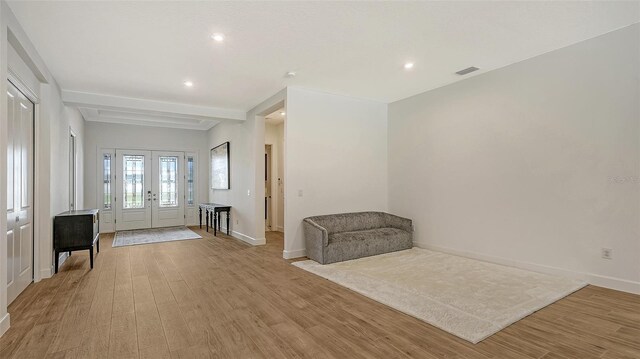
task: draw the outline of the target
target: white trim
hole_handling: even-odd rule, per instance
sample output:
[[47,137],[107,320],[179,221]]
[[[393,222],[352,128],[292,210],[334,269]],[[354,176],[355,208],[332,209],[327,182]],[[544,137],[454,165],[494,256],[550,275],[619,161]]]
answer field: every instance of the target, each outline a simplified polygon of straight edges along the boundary
[[136,110],[139,111],[150,111],[156,114],[162,113],[173,114],[179,114],[183,116],[198,116],[207,118],[222,119],[227,119],[239,121],[246,121],[246,111],[238,109],[232,109],[192,105],[188,104],[159,101],[135,98],[75,91],[63,90],[62,95],[63,102],[68,105],[75,105],[79,107],[86,107],[113,110],[115,108]]
[[[43,268],[39,271],[41,280],[42,279],[49,278],[51,278],[55,272],[55,260],[54,262],[50,268]],[[62,266],[68,258],[69,257],[68,252],[61,252],[63,253],[59,253],[59,259],[58,268],[61,268]]]
[[283,250],[283,258],[286,259],[292,259],[296,258],[305,257],[306,255],[306,249],[299,249],[297,250]]
[[284,232],[284,227],[282,226],[277,226],[276,229],[277,232]]
[[43,198],[41,186],[43,181],[49,180],[45,176],[41,176],[41,166],[43,166],[43,160],[39,153],[41,149],[42,131],[40,123],[40,104],[34,103],[34,125],[33,168],[34,181],[33,186],[33,226],[34,230],[33,249],[33,281],[38,283],[41,279],[50,277],[50,269],[47,277],[42,276],[40,253],[40,242],[44,239],[40,226],[42,219],[40,211],[40,199]]
[[208,130],[223,120],[238,121],[246,121],[245,111],[237,109],[231,109],[201,106],[143,99],[99,94],[64,90],[61,94],[64,105],[77,107],[82,114],[86,121],[90,121],[159,127],[180,128],[199,130]]
[[39,274],[40,272],[40,279],[46,279],[51,277],[53,273],[52,267],[50,268],[46,268],[40,269]]
[[7,331],[10,327],[10,314],[8,313],[1,319],[0,320],[0,338],[4,333],[8,332]]
[[8,66],[7,70],[8,72],[8,80],[24,95],[35,105],[39,104],[40,100],[35,91],[28,86],[27,86],[25,81],[21,79],[19,75]]
[[[254,238],[239,232],[232,230],[231,233],[233,237],[249,244],[254,245],[252,246],[265,245],[266,243],[266,238]],[[220,227],[222,228],[217,232],[220,232],[226,234],[228,229],[224,227]]]
[[422,241],[414,241],[414,245],[418,247],[459,256],[493,263],[518,268],[542,273],[567,277],[584,280],[590,284],[635,294],[640,294],[640,282],[636,282],[628,280],[589,273],[583,272],[579,272],[566,269],[536,264],[535,263],[523,262],[503,258],[480,254],[463,251],[451,248],[431,245]]

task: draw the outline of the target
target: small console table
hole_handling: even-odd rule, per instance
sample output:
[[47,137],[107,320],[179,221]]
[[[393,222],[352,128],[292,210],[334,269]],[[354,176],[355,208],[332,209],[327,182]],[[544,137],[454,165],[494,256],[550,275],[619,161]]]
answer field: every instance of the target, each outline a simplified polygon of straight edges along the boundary
[[97,248],[97,252],[99,252],[99,209],[91,209],[87,210],[69,211],[58,214],[54,217],[53,232],[53,240],[55,256],[55,273],[59,272],[58,271],[59,252],[69,252],[69,256],[72,251],[83,250],[89,250],[90,264],[91,270],[93,267],[93,250],[94,244]]
[[230,235],[230,216],[231,206],[221,204],[211,203],[200,203],[199,206],[199,224],[202,229],[202,222],[203,208],[205,212],[206,224],[206,231],[208,232],[210,222],[213,228],[214,232],[214,236],[217,235],[217,231],[220,230],[221,213],[225,211],[226,215],[227,235]]

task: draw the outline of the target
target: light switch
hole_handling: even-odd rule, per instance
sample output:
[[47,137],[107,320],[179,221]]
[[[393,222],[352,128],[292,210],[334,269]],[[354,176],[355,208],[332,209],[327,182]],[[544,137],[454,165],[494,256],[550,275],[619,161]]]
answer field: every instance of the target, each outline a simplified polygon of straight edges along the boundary
[[247,190],[247,196],[251,196],[251,190],[249,190],[251,189]]

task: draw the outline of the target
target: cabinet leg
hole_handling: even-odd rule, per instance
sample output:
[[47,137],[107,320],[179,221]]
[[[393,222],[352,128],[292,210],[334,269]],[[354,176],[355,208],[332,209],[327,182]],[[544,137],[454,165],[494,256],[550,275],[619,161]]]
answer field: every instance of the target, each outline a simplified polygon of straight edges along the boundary
[[199,227],[201,230],[202,226],[202,209],[200,206],[199,211]]
[[99,253],[100,249],[100,240],[98,236],[97,243],[97,253]]
[[217,232],[218,216],[218,212],[216,212],[214,211],[213,225],[214,231],[214,236],[217,236]]
[[206,230],[208,233],[209,225],[209,211],[207,210],[205,211],[206,223]]
[[56,249],[54,256],[55,254],[54,262],[55,260],[55,271],[56,275],[58,273],[59,257],[59,253]]
[[214,218],[214,213],[213,211],[209,211],[209,221],[211,225],[211,228],[214,229],[214,235],[215,237],[215,233]]
[[93,246],[91,246],[91,248],[89,250],[90,264],[90,268],[93,269],[93,260],[94,262],[93,253]]

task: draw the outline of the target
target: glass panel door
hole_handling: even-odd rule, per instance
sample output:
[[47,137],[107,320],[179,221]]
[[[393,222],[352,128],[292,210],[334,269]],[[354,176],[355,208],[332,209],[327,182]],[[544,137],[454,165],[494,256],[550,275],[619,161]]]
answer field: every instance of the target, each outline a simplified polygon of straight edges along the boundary
[[115,179],[116,187],[116,194],[114,197],[116,213],[115,224],[115,230],[125,230],[145,228],[151,228],[152,209],[151,176],[149,175],[151,170],[151,151],[125,150],[116,150],[116,166],[117,171]]
[[[185,225],[186,221],[185,212],[185,205],[187,201],[185,197],[185,187],[189,187],[190,198],[188,200],[194,203],[194,189],[193,156],[191,157],[190,178],[186,178],[185,152],[122,150],[115,150],[115,163],[108,152],[102,156],[103,165],[103,176],[100,180],[103,186],[103,208],[106,212],[111,208],[115,209],[115,230],[125,230],[143,228],[153,228]],[[115,196],[111,196],[111,174],[112,168],[117,172],[113,181],[116,185]]]
[[185,178],[183,161],[185,157],[184,152],[176,152],[152,151],[153,164],[152,169],[153,173],[152,188],[152,228],[176,226],[185,225],[185,203],[184,194],[185,186],[183,180]]

